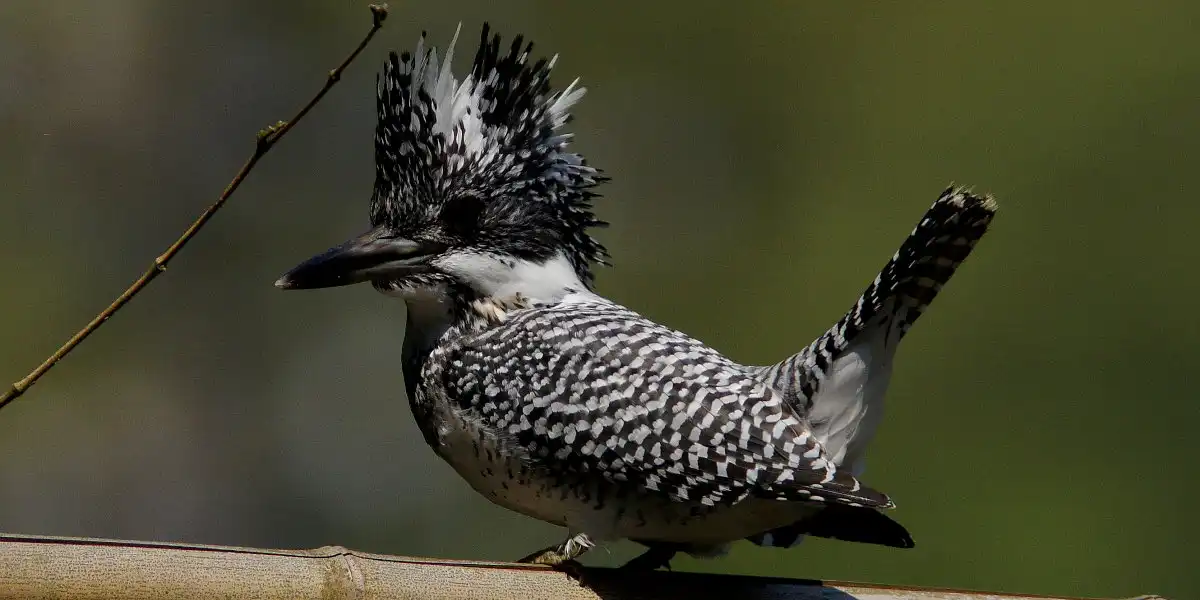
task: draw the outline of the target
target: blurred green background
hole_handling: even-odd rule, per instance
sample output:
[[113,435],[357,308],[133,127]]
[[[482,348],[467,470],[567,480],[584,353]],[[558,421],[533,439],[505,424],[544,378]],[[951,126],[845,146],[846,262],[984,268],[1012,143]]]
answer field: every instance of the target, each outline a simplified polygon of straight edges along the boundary
[[[422,28],[441,46],[463,21],[459,71],[466,69],[481,22],[531,36],[543,53],[560,53],[558,84],[580,75],[590,91],[576,113],[577,147],[613,178],[599,206],[617,268],[600,271],[599,291],[752,364],[772,362],[808,343],[848,307],[943,187],[953,180],[996,195],[1002,208],[993,230],[905,342],[865,479],[892,494],[919,547],[906,552],[815,539],[789,552],[739,545],[727,560],[678,560],[679,569],[1112,597],[1158,592],[1177,600],[1200,598],[1195,545],[1200,536],[1196,378],[1200,325],[1196,310],[1196,161],[1200,147],[1200,4],[1192,2],[887,3],[851,10],[832,3],[596,2],[398,2],[384,31],[319,108],[270,155],[222,213],[155,284],[24,398],[0,414],[0,531],[306,548],[333,543],[376,552],[507,560],[559,539],[560,531],[490,505],[467,488],[421,441],[404,401],[399,371],[404,306],[365,287],[283,294],[270,285],[284,269],[364,228],[373,172],[374,74],[388,48],[410,49]],[[0,4],[0,377],[17,380],[116,295],[212,200],[252,147],[254,131],[297,109],[370,24],[364,3],[335,0],[160,2],[152,0],[9,0]],[[610,565],[633,555],[635,546],[615,543],[588,560]]]

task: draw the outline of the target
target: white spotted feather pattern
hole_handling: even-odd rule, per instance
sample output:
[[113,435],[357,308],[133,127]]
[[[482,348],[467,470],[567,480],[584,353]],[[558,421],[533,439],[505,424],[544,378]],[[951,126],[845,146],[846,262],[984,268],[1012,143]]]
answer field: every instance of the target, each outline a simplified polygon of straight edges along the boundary
[[[458,407],[464,419],[476,420],[481,429],[521,450],[526,461],[553,474],[602,477],[677,501],[707,506],[732,505],[751,496],[793,501],[836,501],[856,506],[891,507],[885,495],[863,487],[847,474],[838,472],[804,422],[776,391],[712,349],[683,334],[658,325],[621,306],[599,299],[514,310],[501,322],[479,332],[456,337],[453,329],[429,358],[422,373],[422,386],[438,386]],[[444,396],[418,390],[418,403]]]

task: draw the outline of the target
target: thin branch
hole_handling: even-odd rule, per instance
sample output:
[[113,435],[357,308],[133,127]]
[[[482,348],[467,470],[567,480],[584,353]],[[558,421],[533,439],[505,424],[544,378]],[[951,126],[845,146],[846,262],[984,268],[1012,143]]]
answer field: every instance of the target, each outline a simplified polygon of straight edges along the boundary
[[154,260],[150,267],[114,301],[29,374],[15,383],[0,398],[0,410],[22,395],[55,365],[94,332],[152,281],[166,270],[168,264],[216,213],[243,182],[261,158],[301,120],[305,117],[340,79],[343,72],[358,56],[382,26],[388,14],[387,4],[369,6],[372,16],[372,26],[356,48],[334,69],[330,71],[322,88],[289,121],[281,121],[260,131],[257,136],[255,149],[215,202],[210,206],[184,231],[182,235]]

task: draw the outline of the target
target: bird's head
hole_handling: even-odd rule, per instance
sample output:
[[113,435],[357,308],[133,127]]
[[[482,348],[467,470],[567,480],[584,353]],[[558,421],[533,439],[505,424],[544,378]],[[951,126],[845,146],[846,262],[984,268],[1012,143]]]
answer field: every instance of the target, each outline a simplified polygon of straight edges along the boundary
[[593,187],[603,179],[580,155],[566,149],[571,136],[559,130],[571,119],[568,111],[586,91],[574,83],[559,91],[551,90],[549,76],[555,60],[533,60],[519,36],[505,53],[485,24],[471,72],[461,83],[451,73],[454,41],[440,62],[436,49],[425,47],[423,34],[414,54],[391,55],[377,81],[378,121],[375,138],[376,178],[370,205],[370,230],[295,267],[275,283],[282,289],[307,289],[369,282],[382,291],[404,295],[447,284],[482,295],[524,291],[522,285],[592,285],[592,264],[605,262],[606,250],[587,231],[603,224],[592,212]]

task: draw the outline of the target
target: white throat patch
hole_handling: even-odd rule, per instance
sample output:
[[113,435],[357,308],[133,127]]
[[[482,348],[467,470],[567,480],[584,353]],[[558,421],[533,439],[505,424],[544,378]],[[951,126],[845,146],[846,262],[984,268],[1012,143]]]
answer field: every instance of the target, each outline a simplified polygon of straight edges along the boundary
[[535,304],[555,304],[569,294],[586,290],[568,259],[561,252],[553,258],[542,263],[478,252],[454,252],[436,258],[432,263],[435,268],[453,276],[486,298],[506,299],[519,296]]

